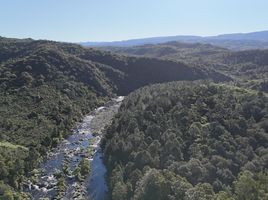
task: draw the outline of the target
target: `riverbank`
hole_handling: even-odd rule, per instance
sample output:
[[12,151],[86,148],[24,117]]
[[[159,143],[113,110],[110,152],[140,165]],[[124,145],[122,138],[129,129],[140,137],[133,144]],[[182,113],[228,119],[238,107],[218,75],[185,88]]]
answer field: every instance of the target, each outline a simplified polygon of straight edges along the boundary
[[[28,181],[26,190],[32,195],[33,199],[51,198],[60,199],[88,199],[89,195],[95,199],[103,199],[107,188],[105,181],[105,177],[106,169],[102,162],[102,153],[99,146],[102,136],[103,130],[110,124],[113,117],[117,112],[123,98],[124,97],[117,97],[119,98],[113,99],[103,106],[96,109],[84,118],[82,122],[78,124],[69,137],[61,142],[52,152],[50,152],[44,162],[40,165],[40,169],[36,170],[33,174],[32,178]],[[98,172],[99,169],[101,173]]]

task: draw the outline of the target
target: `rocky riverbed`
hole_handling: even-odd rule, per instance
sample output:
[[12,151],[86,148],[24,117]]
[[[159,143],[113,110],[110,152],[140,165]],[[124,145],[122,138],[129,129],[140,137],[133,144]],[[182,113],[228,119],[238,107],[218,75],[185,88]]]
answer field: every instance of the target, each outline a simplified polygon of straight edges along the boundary
[[105,178],[106,169],[102,161],[102,153],[99,144],[101,140],[103,131],[111,121],[113,117],[117,112],[123,98],[124,97],[118,97],[110,101],[105,105],[96,109],[84,118],[82,122],[77,125],[68,138],[64,140],[54,149],[50,152],[44,162],[40,164],[40,168],[32,172],[32,178],[27,181],[25,190],[31,194],[34,199],[93,199],[100,200],[105,199],[107,188]]

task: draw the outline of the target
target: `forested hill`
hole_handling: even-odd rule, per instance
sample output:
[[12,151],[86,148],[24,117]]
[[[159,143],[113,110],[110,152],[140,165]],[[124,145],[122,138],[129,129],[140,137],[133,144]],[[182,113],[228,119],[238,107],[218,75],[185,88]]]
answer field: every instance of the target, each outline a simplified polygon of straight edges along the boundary
[[111,94],[112,88],[108,81],[92,63],[82,61],[78,58],[68,55],[56,48],[57,43],[47,42],[43,41],[23,40],[1,38],[0,41],[0,198],[7,199],[29,199],[23,194],[19,194],[26,175],[29,176],[40,160],[52,147],[56,147],[60,140],[68,135],[77,121],[81,120],[83,116],[99,105],[103,104],[106,100],[106,95]]
[[182,60],[191,61],[188,59],[194,59],[199,60],[197,59],[207,56],[205,57],[210,57],[214,55],[230,52],[229,50],[221,47],[214,46],[210,44],[194,43],[187,43],[177,42],[173,41],[175,42],[170,42],[159,44],[154,44],[156,45],[151,44],[139,46],[127,47],[98,47],[101,49],[109,50],[109,51],[126,55],[143,56],[152,57],[156,57],[165,59]]
[[231,80],[228,77],[212,70],[198,68],[179,62],[168,61],[151,58],[140,58],[117,55],[93,49],[87,49],[75,44],[27,39],[21,40],[0,37],[0,44],[0,196],[8,190],[7,195],[12,196],[9,189],[11,185],[18,192],[24,179],[24,175],[28,175],[36,166],[42,155],[46,154],[51,147],[55,147],[62,138],[69,134],[75,122],[81,120],[82,116],[104,102],[111,96],[118,94],[125,95],[138,88],[147,84],[177,80],[211,79],[217,81]]
[[100,49],[105,49],[117,53],[125,55],[159,58],[183,62],[189,65],[208,69],[212,69],[220,73],[233,77],[238,86],[241,86],[245,88],[249,88],[267,92],[268,90],[268,50],[262,50],[258,49],[254,50],[237,51],[233,51],[208,44],[194,43],[169,42],[167,43],[152,45],[148,45],[129,47],[103,47]]
[[[0,38],[1,48],[1,53],[0,57],[2,65],[17,65],[13,62],[25,62],[37,66],[33,71],[40,74],[49,70],[56,72],[62,72],[64,76],[70,76],[77,81],[90,85],[95,91],[108,94],[114,92],[122,94],[126,94],[133,90],[150,83],[156,83],[177,80],[211,79],[217,81],[223,81],[230,80],[230,78],[222,74],[210,69],[188,65],[182,62],[161,60],[154,58],[142,58],[123,56],[93,49],[85,48],[75,44],[52,42],[54,41],[36,41],[29,39],[22,40],[12,39]],[[53,67],[42,66],[44,63],[48,64]]]
[[108,177],[110,189],[110,195],[112,199],[163,200],[247,200],[268,199],[268,136],[268,101],[267,94],[225,85],[221,85],[205,82],[174,82],[165,84],[159,84],[142,88],[130,94],[124,101],[116,118],[108,129],[102,146],[104,150],[106,163],[108,167]]

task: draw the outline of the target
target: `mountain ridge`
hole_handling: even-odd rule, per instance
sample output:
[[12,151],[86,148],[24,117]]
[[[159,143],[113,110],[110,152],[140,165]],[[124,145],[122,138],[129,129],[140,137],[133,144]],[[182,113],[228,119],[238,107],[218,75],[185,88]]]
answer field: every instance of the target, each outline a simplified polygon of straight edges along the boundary
[[[268,48],[268,30],[267,31],[263,31],[244,33],[222,34],[214,36],[200,36],[188,35],[166,36],[156,37],[125,40],[120,41],[102,42],[81,42],[80,44],[84,46],[100,47],[107,46],[111,46],[128,47],[149,44],[159,44],[168,42],[172,41],[176,41],[194,43],[199,42],[204,43],[208,43],[216,45],[223,47],[227,47],[233,50],[239,50],[257,48]],[[235,45],[231,43],[235,41]],[[239,47],[239,45],[242,46],[243,47]]]

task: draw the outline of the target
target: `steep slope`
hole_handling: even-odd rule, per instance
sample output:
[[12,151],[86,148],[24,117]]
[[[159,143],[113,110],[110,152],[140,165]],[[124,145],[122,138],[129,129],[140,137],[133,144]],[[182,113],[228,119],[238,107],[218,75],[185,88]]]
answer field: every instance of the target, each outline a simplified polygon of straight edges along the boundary
[[[20,91],[23,95],[33,91],[41,92],[45,85],[48,89],[58,90],[69,97],[80,95],[79,93],[81,88],[76,86],[80,85],[88,90],[98,95],[108,96],[114,93],[125,94],[147,84],[177,80],[212,79],[218,81],[228,80],[228,77],[212,72],[188,66],[182,63],[149,58],[141,58],[120,56],[91,49],[85,49],[77,45],[47,41],[21,40],[1,38],[0,55],[0,63],[1,69],[0,79],[1,89],[5,98],[9,95],[17,95],[21,96]],[[9,109],[4,110],[9,111]]]
[[267,59],[268,55],[267,50],[248,50],[235,52],[208,44],[202,44],[198,43],[194,44],[174,42],[167,43],[154,45],[148,45],[132,47],[106,47],[100,48],[125,55],[145,56],[179,61],[187,63],[188,65],[195,66],[202,69],[207,69],[214,70],[220,73],[228,75],[232,77],[238,85],[248,88],[255,89],[267,92],[268,63]]
[[[210,69],[189,65],[184,62],[181,62],[177,60],[169,61],[161,59],[156,58],[138,57],[134,57],[124,56],[94,49],[87,49],[80,47],[82,46],[66,44],[62,43],[61,45],[57,45],[57,48],[64,52],[75,56],[83,60],[89,61],[101,64],[99,68],[117,87],[117,94],[125,95],[134,90],[149,83],[156,83],[172,81],[177,80],[187,80],[206,79],[210,79],[216,81],[227,81],[232,80],[228,77],[212,69]],[[118,76],[114,77],[116,73]]]
[[121,54],[126,55],[149,57],[167,59],[181,61],[191,64],[200,65],[209,61],[211,62],[214,57],[230,52],[229,50],[219,47],[208,44],[196,43],[191,43],[171,42],[161,44],[153,45],[148,45],[129,47],[103,47],[99,49],[104,49],[112,52]]
[[[184,63],[175,61],[166,61],[150,58],[140,58],[124,56],[121,56],[93,49],[85,49],[78,45],[65,43],[58,43],[50,41],[37,41],[25,40],[17,42],[17,40],[3,40],[1,48],[1,60],[4,64],[8,58],[8,62],[15,60],[22,59],[26,60],[32,56],[46,57],[42,60],[46,60],[57,69],[75,78],[79,77],[79,81],[95,86],[95,89],[99,92],[101,89],[103,93],[108,93],[115,89],[114,86],[116,86],[119,93],[123,93],[125,94],[147,83],[151,83],[175,80],[180,80],[183,76],[185,80],[204,79],[208,78],[217,81],[229,80],[229,78],[210,70],[191,67]],[[158,79],[151,76],[143,76],[143,72],[150,71],[152,75],[156,76],[159,74],[163,73],[163,68],[165,68],[165,73]],[[126,80],[130,85],[127,89],[125,86]],[[69,65],[63,69],[59,68],[64,66],[64,65]],[[141,77],[140,82],[134,79],[138,78]],[[48,70],[43,67],[42,70]],[[133,80],[134,81],[133,86],[131,86]],[[174,72],[178,77],[174,76]],[[85,68],[88,73],[85,73]],[[184,74],[190,74],[187,76]]]
[[29,175],[38,163],[42,155],[46,154],[51,147],[55,147],[59,141],[69,133],[75,122],[79,121],[81,117],[105,101],[104,96],[110,93],[111,89],[106,79],[102,78],[100,72],[90,63],[85,63],[64,54],[47,45],[43,46],[39,46],[32,41],[1,40],[0,49],[0,132],[0,180],[0,196],[7,199],[12,197],[26,199],[25,194],[12,194],[10,186],[19,191],[24,180],[23,175]]
[[4,38],[0,38],[0,168],[0,196],[4,193],[10,194],[9,186],[19,190],[23,181],[23,175],[28,175],[35,167],[44,154],[46,154],[51,147],[55,147],[60,140],[67,135],[75,122],[98,105],[102,104],[111,96],[118,94],[126,94],[140,87],[148,84],[179,80],[211,79],[217,81],[230,80],[225,76],[210,70],[203,70],[180,62],[160,60],[153,58],[142,58],[122,56],[93,49],[87,49],[75,44],[61,43],[50,41],[37,41],[29,39],[21,40]]
[[105,153],[105,158],[108,169],[108,177],[110,189],[110,195],[112,199],[150,199],[159,200],[178,199],[182,200],[201,199],[211,200],[218,199],[266,199],[268,194],[267,185],[268,176],[267,172],[268,168],[267,162],[268,150],[268,96],[256,92],[235,87],[197,82],[174,82],[165,84],[159,84],[142,88],[130,94],[124,101],[116,118],[108,129],[102,146]]
[[117,83],[118,89],[118,94],[125,95],[134,90],[148,84],[157,83],[167,82],[177,80],[189,80],[206,79],[210,79],[217,82],[222,81],[229,81],[232,79],[227,76],[212,69],[205,68],[203,67],[191,66],[179,61],[176,61],[145,57],[132,57],[120,56],[116,59],[113,57],[116,56],[104,51],[104,53],[100,55],[93,54],[84,56],[88,59],[92,60],[96,62],[109,63],[113,68],[122,72],[125,76],[122,80]]
[[230,52],[226,54],[221,55],[214,59],[219,63],[219,68],[222,73],[228,74],[236,79],[236,84],[243,87],[261,91],[268,92],[268,50],[248,50],[246,51],[234,52]]

